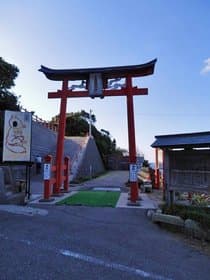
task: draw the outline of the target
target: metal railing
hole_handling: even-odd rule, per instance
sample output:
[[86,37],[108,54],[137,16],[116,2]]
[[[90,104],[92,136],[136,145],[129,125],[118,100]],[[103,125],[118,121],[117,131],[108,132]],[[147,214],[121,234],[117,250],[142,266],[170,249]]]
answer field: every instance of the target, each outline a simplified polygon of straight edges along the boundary
[[[55,132],[59,131],[58,130],[58,122],[50,121],[43,120],[43,119],[36,115],[35,116],[35,112],[32,111],[31,114],[32,112],[32,120],[35,122],[40,124],[41,125],[42,125],[47,128]],[[29,112],[29,111],[21,106],[20,108],[22,112]]]

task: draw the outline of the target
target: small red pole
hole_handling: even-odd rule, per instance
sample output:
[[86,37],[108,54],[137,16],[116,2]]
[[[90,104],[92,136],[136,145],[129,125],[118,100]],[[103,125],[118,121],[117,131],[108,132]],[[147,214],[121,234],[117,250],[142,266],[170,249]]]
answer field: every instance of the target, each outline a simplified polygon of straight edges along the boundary
[[58,132],[57,148],[56,155],[56,183],[54,193],[55,195],[59,195],[60,194],[60,190],[62,183],[63,162],[64,144],[65,131],[66,123],[66,114],[67,96],[65,92],[67,89],[68,91],[68,80],[64,80],[63,82],[62,89],[63,92],[62,93],[60,109],[60,116]]
[[38,200],[41,202],[47,202],[55,200],[52,198],[50,198],[51,192],[51,173],[52,161],[52,157],[51,155],[47,155],[44,159],[44,192],[43,199]]
[[[130,175],[132,171],[131,169],[137,168],[136,167],[136,151],[135,132],[134,113],[133,99],[132,90],[132,77],[128,76],[126,79],[127,99],[127,112],[128,126],[128,130],[129,150],[129,155],[130,171]],[[134,179],[130,182],[131,203],[135,203],[138,199],[138,189],[137,176],[133,175],[137,178],[132,178]],[[134,169],[134,173],[135,173],[135,171]]]
[[155,188],[158,189],[160,188],[160,178],[159,167],[158,152],[158,148],[156,148],[155,151]]
[[65,165],[64,174],[64,178],[65,176],[64,183],[64,191],[67,192],[69,191],[69,178],[70,162],[70,158],[66,156],[64,159],[64,167]]

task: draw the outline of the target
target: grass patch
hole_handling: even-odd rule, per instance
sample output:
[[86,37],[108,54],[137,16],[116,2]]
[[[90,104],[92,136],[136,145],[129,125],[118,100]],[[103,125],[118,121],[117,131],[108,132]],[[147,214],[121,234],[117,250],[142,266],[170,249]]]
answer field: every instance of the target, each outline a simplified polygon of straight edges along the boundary
[[80,191],[74,195],[64,199],[57,203],[57,205],[81,205],[85,206],[104,207],[115,207],[120,195],[120,192],[110,191]]

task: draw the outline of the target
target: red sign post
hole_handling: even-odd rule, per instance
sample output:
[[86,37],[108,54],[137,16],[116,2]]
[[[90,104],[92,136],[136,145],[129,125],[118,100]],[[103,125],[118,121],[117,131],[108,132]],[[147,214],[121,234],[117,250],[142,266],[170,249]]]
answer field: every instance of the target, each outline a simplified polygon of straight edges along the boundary
[[160,187],[160,178],[159,163],[158,154],[159,150],[157,147],[155,150],[155,188],[159,189]]
[[[133,98],[134,95],[148,95],[148,88],[143,88],[133,87],[132,82],[132,78],[150,75],[153,74],[156,61],[156,59],[148,63],[139,65],[112,67],[80,69],[71,69],[67,70],[61,69],[60,70],[52,69],[42,66],[41,67],[40,71],[44,73],[49,80],[62,81],[62,89],[55,92],[48,92],[48,98],[61,98],[59,124],[56,157],[56,182],[55,193],[59,195],[62,183],[62,179],[64,144],[66,117],[66,110],[67,98],[89,97],[93,98],[98,97],[103,98],[106,96],[126,96],[127,100],[128,137],[129,143],[129,150],[130,172],[129,180],[131,195],[131,203],[135,204],[138,199],[138,187],[137,176],[136,153],[135,128]],[[82,81],[80,88],[83,84],[85,89],[79,91],[68,87],[68,82],[78,80]],[[118,81],[125,78],[125,84],[119,84]]]

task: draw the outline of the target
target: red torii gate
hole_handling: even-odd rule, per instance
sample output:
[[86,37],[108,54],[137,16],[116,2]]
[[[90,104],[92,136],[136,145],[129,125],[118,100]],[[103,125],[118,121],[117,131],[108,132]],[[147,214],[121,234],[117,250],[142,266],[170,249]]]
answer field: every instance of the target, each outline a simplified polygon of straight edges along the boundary
[[[62,162],[64,150],[64,143],[66,120],[66,112],[67,98],[89,97],[93,98],[98,97],[102,98],[106,96],[126,96],[127,100],[128,137],[129,143],[129,151],[130,173],[129,180],[130,184],[131,202],[135,204],[138,199],[138,190],[136,158],[135,124],[134,118],[133,95],[148,95],[148,88],[143,88],[133,87],[132,82],[132,78],[150,75],[154,73],[154,69],[157,58],[147,63],[138,65],[111,67],[96,68],[74,69],[52,69],[42,66],[39,71],[43,72],[48,79],[56,81],[62,81],[62,89],[55,92],[48,92],[48,98],[61,98],[57,145],[56,156],[56,177],[55,194],[59,194],[62,183],[62,176],[63,164]],[[78,90],[74,91],[73,88],[69,88],[68,83],[70,81],[79,81],[78,80],[82,81],[81,85],[85,85],[85,90],[79,91]],[[115,88],[109,89],[109,85],[110,79],[113,79],[110,84],[120,80],[120,79],[125,78],[125,85],[121,85],[119,90],[119,85]]]

